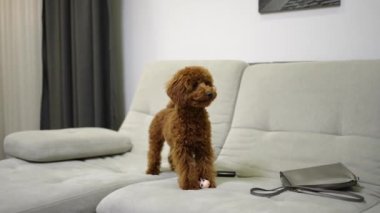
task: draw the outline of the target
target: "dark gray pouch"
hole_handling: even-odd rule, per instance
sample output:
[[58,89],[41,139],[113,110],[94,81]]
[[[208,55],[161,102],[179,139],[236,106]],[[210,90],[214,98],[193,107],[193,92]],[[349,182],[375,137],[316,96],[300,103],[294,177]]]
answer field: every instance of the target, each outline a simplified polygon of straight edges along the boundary
[[357,185],[358,179],[352,172],[341,163],[332,164],[312,167],[292,170],[284,171],[280,171],[280,178],[283,186],[273,189],[251,188],[251,194],[253,195],[267,197],[271,197],[279,194],[285,191],[291,191],[333,198],[349,201],[358,202],[364,201],[364,197],[355,193],[348,191],[352,187]]

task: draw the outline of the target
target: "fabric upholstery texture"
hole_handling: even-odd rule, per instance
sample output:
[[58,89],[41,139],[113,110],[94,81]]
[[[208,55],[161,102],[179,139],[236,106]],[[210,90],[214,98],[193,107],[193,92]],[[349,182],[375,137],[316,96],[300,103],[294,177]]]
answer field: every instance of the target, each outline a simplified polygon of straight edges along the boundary
[[[248,66],[244,61],[166,61],[154,63],[147,66],[143,74],[129,113],[118,133],[126,135],[134,146],[131,151],[121,155],[48,163],[32,163],[14,158],[0,161],[0,212],[94,212],[98,202],[97,213],[137,212],[139,213],[158,212],[315,212],[375,213],[380,211],[380,107],[380,60],[364,61],[286,63],[278,64],[259,64]],[[164,89],[166,82],[176,70],[188,65],[200,65],[209,68],[214,78],[218,93],[218,97],[208,109],[213,129],[212,138],[217,157],[216,168],[237,171],[238,177],[232,178],[217,178],[218,188],[188,191],[180,190],[174,173],[170,172],[167,163],[163,164],[162,173],[158,176],[145,175],[148,140],[148,128],[153,115],[169,103]],[[255,197],[248,192],[251,187],[273,188],[281,185],[279,171],[333,163],[340,161],[359,177],[359,186],[352,189],[366,198],[364,203],[355,203],[287,191],[273,198]],[[161,156],[166,159],[165,152]]]
[[69,128],[67,129],[32,131],[25,131],[13,133],[6,137],[4,143],[5,152],[7,155],[30,161],[39,162],[47,162],[77,159],[101,156],[123,153],[132,150],[132,144],[127,136],[112,130],[101,128]]
[[356,135],[380,138],[380,117],[379,98],[380,82],[379,61],[351,61],[347,62],[312,62],[277,64],[261,64],[251,66],[245,70],[235,111],[233,127],[246,127],[269,131],[298,131],[337,135]]
[[273,177],[281,170],[287,170],[338,162],[342,162],[359,175],[363,180],[376,184],[380,183],[380,122],[380,61],[348,61],[346,62],[310,62],[298,63],[253,65],[246,69],[243,75],[231,130],[217,162],[220,168],[236,170],[242,176],[263,176]]
[[[32,163],[14,158],[0,161],[0,213],[27,212],[45,213],[56,212],[61,213],[74,212],[95,212],[96,205],[108,194],[121,187],[143,181],[150,181],[176,176],[169,169],[168,165],[164,163],[159,176],[146,175],[145,170],[147,165],[148,127],[153,116],[157,112],[167,104],[168,100],[165,90],[165,84],[176,71],[184,66],[193,65],[202,65],[208,67],[212,74],[218,91],[218,97],[208,109],[213,128],[213,139],[217,148],[222,146],[231,124],[233,112],[240,83],[240,79],[244,69],[248,66],[245,62],[228,60],[217,61],[164,61],[150,64],[145,69],[136,94],[132,104],[131,109],[118,133],[128,137],[133,145],[132,150],[124,154],[86,159],[65,161],[50,163]],[[80,151],[93,148],[87,147]],[[74,140],[67,143],[73,144]],[[59,152],[64,150],[53,150]],[[38,141],[36,145],[42,142]]]
[[173,177],[173,173],[166,172],[158,176],[151,176],[145,175],[144,170],[145,166],[136,162],[142,161],[141,156],[137,156],[127,153],[128,154],[109,157],[96,158],[85,160],[65,161],[50,163],[33,163],[13,158],[0,161],[0,213],[28,212],[33,213],[50,213],[87,212],[95,212],[96,205],[108,194],[117,189],[126,185],[138,182]]
[[218,187],[215,189],[206,189],[189,191],[185,191],[178,188],[176,178],[141,183],[127,186],[112,193],[103,199],[99,204],[97,208],[97,213],[121,213],[125,212],[138,213],[171,213],[180,212],[193,213],[204,212],[213,213],[228,212],[251,213],[257,212],[280,213],[322,213],[346,213],[369,212],[379,203],[380,187],[374,187],[370,185],[371,188],[362,190],[361,193],[366,199],[365,203],[357,203],[338,200],[322,197],[303,194],[289,191],[269,199],[262,197],[254,197],[249,193],[249,189],[253,187],[275,188],[281,184],[279,178],[272,178],[255,177],[251,178],[217,178]]
[[[379,60],[367,61],[321,62],[312,62],[250,65],[243,73],[230,130],[216,162],[218,170],[237,170],[238,178],[218,178],[218,187],[214,189],[205,189],[194,191],[183,191],[178,188],[176,178],[140,183],[127,186],[112,193],[103,199],[96,209],[100,213],[133,212],[145,213],[152,212],[292,212],[377,212],[380,208],[380,134],[380,64]],[[352,190],[366,198],[364,203],[355,203],[288,191],[272,198],[255,197],[248,192],[251,187],[270,188],[281,186],[279,171],[322,165],[341,162],[360,178],[359,185]]]

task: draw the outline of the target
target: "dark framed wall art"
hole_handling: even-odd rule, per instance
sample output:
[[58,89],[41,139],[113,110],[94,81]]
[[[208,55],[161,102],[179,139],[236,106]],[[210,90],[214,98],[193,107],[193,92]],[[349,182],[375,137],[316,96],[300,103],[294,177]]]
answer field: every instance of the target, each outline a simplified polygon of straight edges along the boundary
[[268,13],[277,12],[288,11],[304,9],[308,9],[319,8],[335,6],[340,6],[340,4],[341,0],[259,0],[259,12],[262,13]]

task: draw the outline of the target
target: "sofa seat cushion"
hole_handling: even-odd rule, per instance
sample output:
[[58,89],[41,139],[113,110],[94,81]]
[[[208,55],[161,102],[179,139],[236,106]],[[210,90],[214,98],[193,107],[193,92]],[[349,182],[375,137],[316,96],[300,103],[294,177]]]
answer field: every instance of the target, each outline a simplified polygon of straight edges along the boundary
[[117,189],[126,185],[138,182],[172,177],[175,175],[171,172],[165,172],[158,176],[145,175],[145,166],[144,160],[145,156],[135,155],[131,153],[127,153],[122,155],[84,160],[65,161],[50,163],[33,163],[14,158],[12,158],[0,161],[0,213],[6,213],[27,212],[44,213],[91,212],[95,212],[95,208],[99,201],[108,194]]
[[109,155],[124,153],[132,149],[132,145],[129,138],[125,135],[108,129],[91,127],[87,128],[72,128],[52,130],[40,130],[16,132],[8,135],[4,141],[4,150],[7,155],[30,161],[39,162],[49,162],[76,159],[86,158]]
[[339,212],[352,213],[365,212],[365,210],[379,206],[380,186],[368,187],[372,190],[366,190],[367,186],[359,193],[365,197],[366,202],[360,203],[350,202],[310,195],[292,192],[287,192],[271,198],[257,197],[249,194],[249,188],[256,187],[273,188],[279,186],[280,182],[279,178],[217,178],[218,187],[214,189],[191,190],[187,191],[179,189],[176,178],[134,184],[120,189],[112,193],[103,199],[99,204],[97,208],[97,213],[118,213],[127,212],[150,213],[163,213],[178,212],[191,213],[206,212],[210,213],[231,212],[247,213],[260,212],[302,213],[306,212],[313,213],[334,213]]

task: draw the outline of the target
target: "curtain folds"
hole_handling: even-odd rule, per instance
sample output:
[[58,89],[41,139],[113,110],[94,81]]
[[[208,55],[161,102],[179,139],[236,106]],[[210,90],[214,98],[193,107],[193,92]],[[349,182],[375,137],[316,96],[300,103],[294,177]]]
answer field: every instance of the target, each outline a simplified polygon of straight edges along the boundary
[[42,21],[41,17],[42,11],[42,0],[35,0],[31,1],[21,0],[0,0],[0,160],[4,157],[3,150],[3,140],[5,135],[18,131],[25,130],[39,129],[40,125],[40,114],[42,86],[42,53],[41,49],[42,43]]
[[122,17],[115,17],[110,13],[110,9],[116,9],[111,4],[112,0],[44,0],[43,5],[43,92],[41,114],[41,129],[94,126],[118,129],[124,118],[123,72],[121,65],[121,54],[117,49],[123,44],[113,38],[122,38],[117,35],[121,30],[113,30],[116,26],[110,19]]

